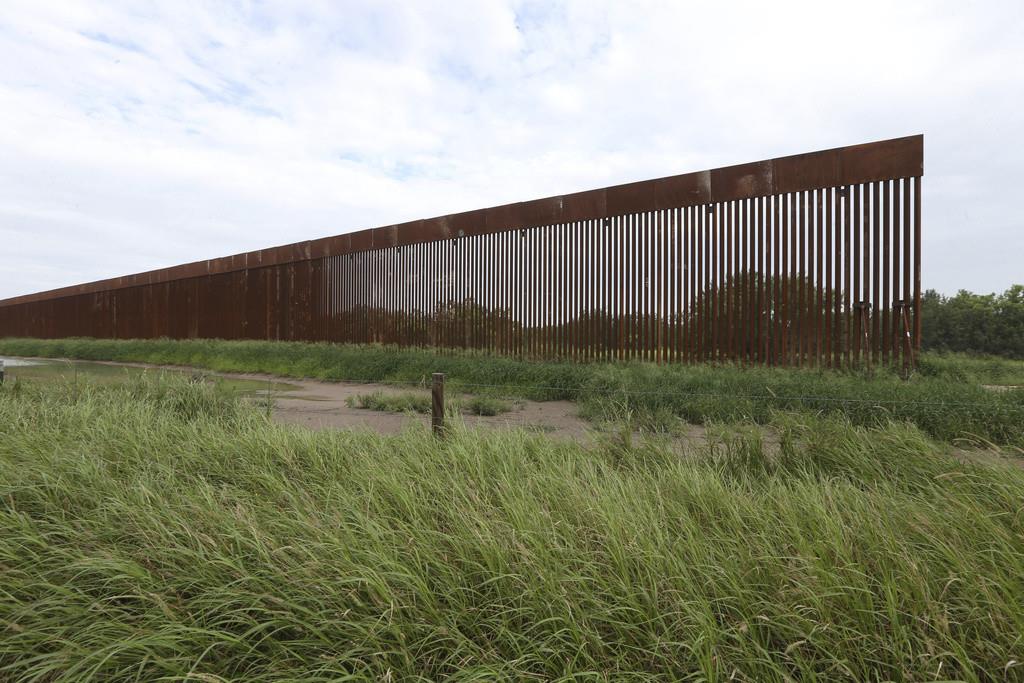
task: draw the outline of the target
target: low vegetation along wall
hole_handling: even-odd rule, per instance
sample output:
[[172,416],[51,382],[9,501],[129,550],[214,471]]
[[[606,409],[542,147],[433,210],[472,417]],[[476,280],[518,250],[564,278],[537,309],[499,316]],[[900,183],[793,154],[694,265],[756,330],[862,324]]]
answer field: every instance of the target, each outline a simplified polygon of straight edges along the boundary
[[385,343],[403,346],[474,349],[526,358],[593,360],[641,359],[678,362],[725,360],[772,365],[848,366],[913,361],[920,346],[921,205],[923,137],[915,136],[680,175],[412,222],[200,262],[0,301],[0,336],[128,338],[215,338]]
[[998,391],[986,385],[1024,386],[1024,363],[999,359],[976,359],[964,356],[924,355],[909,382],[885,367],[874,371],[821,371],[810,369],[739,367],[732,365],[683,366],[642,363],[579,363],[564,361],[532,361],[468,352],[437,354],[433,351],[379,346],[286,342],[195,340],[56,340],[0,339],[0,354],[183,365],[225,372],[256,372],[288,377],[427,385],[433,372],[445,372],[450,389],[501,398],[576,401],[583,416],[596,422],[630,420],[646,431],[670,432],[684,423],[747,421],[766,425],[781,411],[813,415],[840,415],[860,426],[880,426],[892,421],[912,423],[931,437],[948,442],[987,442],[1024,448],[1024,389]]

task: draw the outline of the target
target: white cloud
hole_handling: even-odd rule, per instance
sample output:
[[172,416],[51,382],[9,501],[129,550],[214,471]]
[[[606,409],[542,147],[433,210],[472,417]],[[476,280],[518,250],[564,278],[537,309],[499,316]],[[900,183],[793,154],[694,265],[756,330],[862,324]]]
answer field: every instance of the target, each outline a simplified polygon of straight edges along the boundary
[[785,3],[539,2],[247,2],[101,3],[7,0],[0,24],[0,233],[6,256],[0,268],[0,297],[425,216],[814,149],[921,132],[926,134],[925,286],[998,290],[1020,278],[1024,238],[1013,182],[1024,137],[1024,12],[1019,2]]

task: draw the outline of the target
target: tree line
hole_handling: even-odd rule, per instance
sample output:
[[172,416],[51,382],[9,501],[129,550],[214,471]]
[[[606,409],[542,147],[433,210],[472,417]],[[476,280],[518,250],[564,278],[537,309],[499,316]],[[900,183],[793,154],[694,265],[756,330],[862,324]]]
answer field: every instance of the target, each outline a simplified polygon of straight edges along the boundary
[[922,346],[925,350],[938,351],[952,351],[995,355],[1024,360],[1024,285],[1017,284],[1012,286],[1001,294],[977,294],[963,290],[952,296],[945,296],[934,290],[927,290],[922,297]]

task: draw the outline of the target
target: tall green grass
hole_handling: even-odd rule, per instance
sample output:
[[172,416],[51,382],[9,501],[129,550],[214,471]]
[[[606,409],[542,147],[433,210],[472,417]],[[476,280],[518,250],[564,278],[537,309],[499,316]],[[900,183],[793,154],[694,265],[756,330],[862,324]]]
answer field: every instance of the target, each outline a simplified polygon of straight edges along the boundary
[[1024,361],[992,356],[985,356],[960,353],[946,353],[934,352],[922,354],[919,370],[921,374],[928,377],[939,377],[953,380],[992,385],[1024,386]]
[[651,427],[664,430],[680,419],[694,422],[747,420],[766,424],[776,410],[817,414],[841,414],[862,427],[883,424],[890,419],[911,421],[932,437],[948,441],[964,438],[1024,448],[1024,389],[996,392],[983,387],[996,368],[951,357],[931,356],[924,360],[921,371],[906,382],[882,367],[871,376],[858,372],[701,365],[697,366],[660,366],[648,363],[600,363],[540,362],[470,353],[436,353],[432,351],[370,346],[255,341],[179,340],[106,340],[84,339],[44,340],[0,339],[0,354],[143,362],[192,366],[227,372],[259,372],[291,377],[428,384],[432,372],[444,372],[453,391],[538,400],[567,399],[579,402],[583,416],[596,420],[614,420],[624,410],[634,413]]
[[1006,466],[970,466],[943,455],[916,427],[897,423],[862,429],[838,418],[778,417],[782,452],[766,456],[755,434],[680,455],[660,442],[585,447],[516,431],[480,433],[457,429],[443,442],[418,429],[393,438],[360,432],[312,432],[269,425],[258,412],[207,385],[145,378],[127,386],[5,385],[0,394],[0,679],[16,681],[525,680],[1019,680],[1024,651],[1024,471]]
[[910,421],[932,437],[951,442],[961,439],[1024,447],[1024,390],[995,392],[973,383],[938,377],[919,376],[908,382],[886,373],[871,377],[856,374],[787,369],[700,366],[692,367],[664,367],[648,364],[637,364],[623,367],[608,365],[594,367],[582,397],[581,414],[592,419],[614,419],[626,409],[637,415],[649,427],[657,429],[678,418],[692,423],[749,421],[766,425],[778,411],[823,415],[840,415],[859,426],[876,426],[892,421]]

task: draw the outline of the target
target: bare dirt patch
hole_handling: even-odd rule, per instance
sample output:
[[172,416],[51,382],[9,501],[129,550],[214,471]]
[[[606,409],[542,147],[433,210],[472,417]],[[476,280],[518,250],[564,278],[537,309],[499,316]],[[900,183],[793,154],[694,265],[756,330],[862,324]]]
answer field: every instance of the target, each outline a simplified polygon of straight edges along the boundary
[[[314,429],[337,429],[368,428],[381,433],[396,433],[414,423],[429,424],[429,416],[414,414],[396,414],[348,406],[348,400],[367,393],[397,394],[404,392],[388,385],[359,383],[333,383],[304,380],[281,380],[297,386],[295,390],[273,394],[273,420],[286,424],[295,424]],[[578,417],[575,405],[566,401],[538,402],[516,400],[510,411],[496,416],[462,415],[452,419],[462,420],[470,427],[505,428],[528,428],[563,438],[588,439],[591,431],[587,422]]]
[[[272,419],[277,423],[297,425],[317,430],[332,429],[368,429],[386,434],[398,433],[411,424],[419,423],[429,425],[429,416],[413,414],[399,414],[349,407],[348,400],[362,394],[374,393],[395,394],[410,391],[407,387],[397,388],[393,385],[358,382],[333,382],[273,376],[264,374],[211,372],[190,367],[107,361],[95,361],[102,365],[145,368],[182,372],[195,372],[214,377],[267,383],[269,390],[256,392],[259,399],[269,396],[272,400]],[[470,427],[531,429],[560,438],[588,441],[596,434],[590,424],[579,417],[575,405],[566,401],[537,402],[517,399],[512,404],[512,411],[495,416],[464,415],[456,417]],[[451,399],[457,396],[449,392]]]

